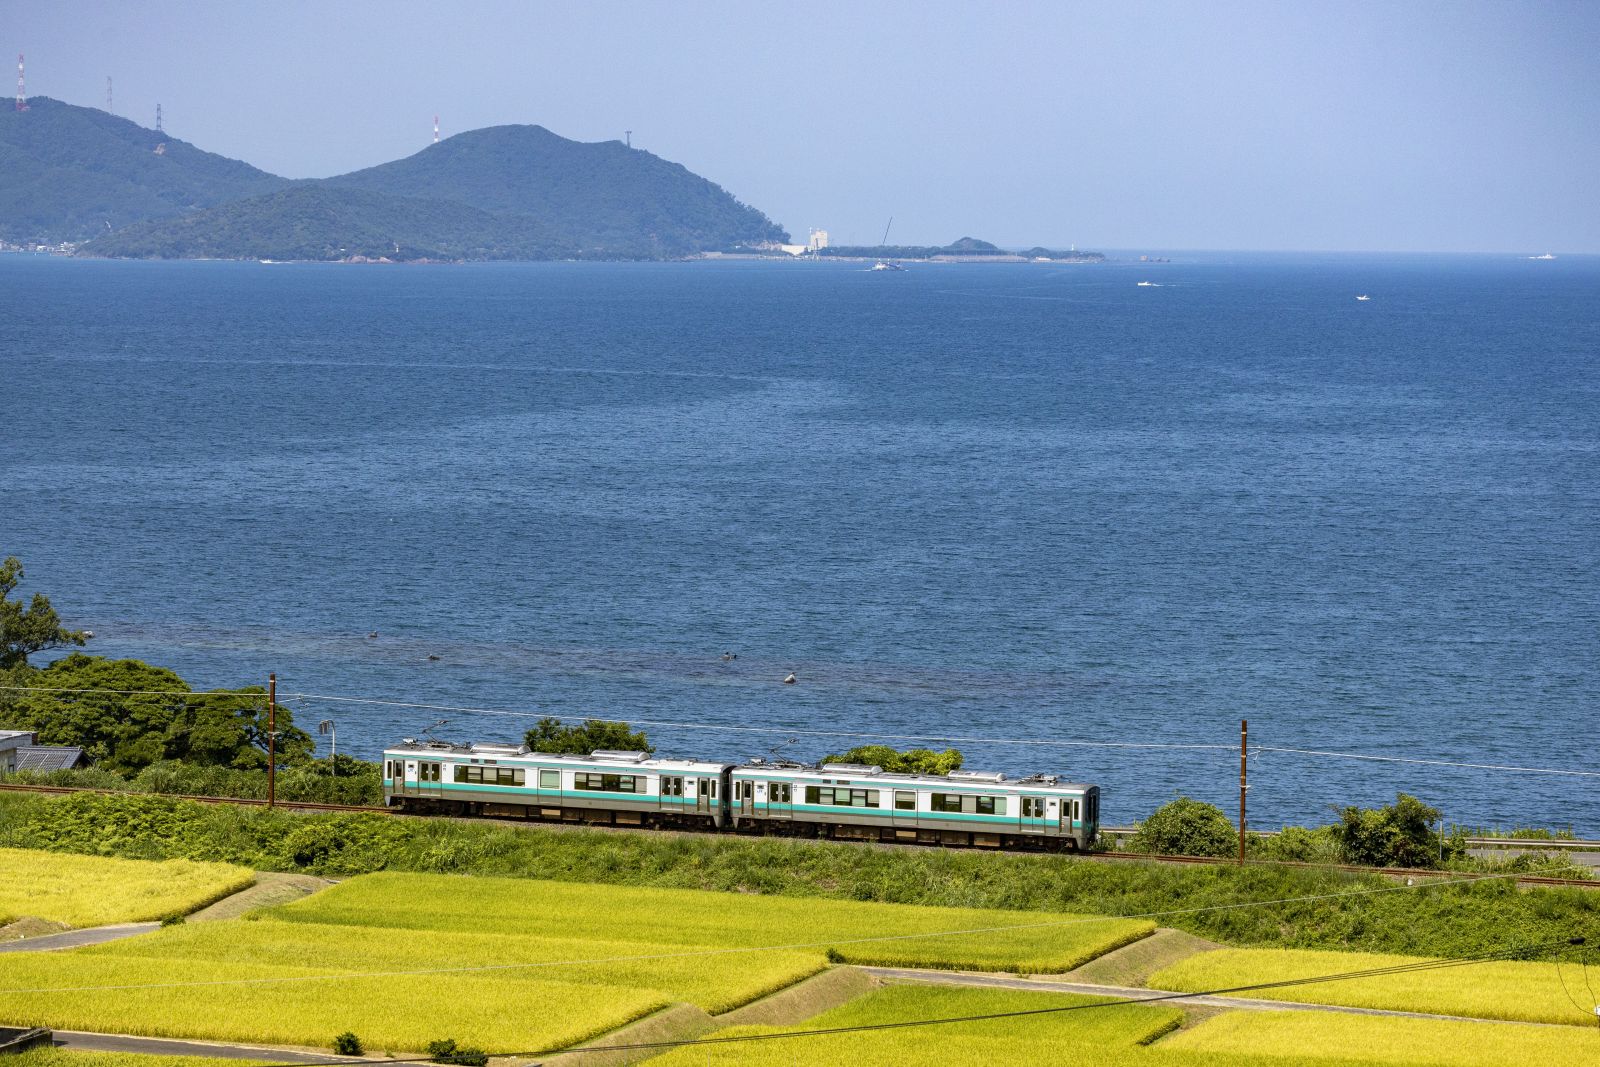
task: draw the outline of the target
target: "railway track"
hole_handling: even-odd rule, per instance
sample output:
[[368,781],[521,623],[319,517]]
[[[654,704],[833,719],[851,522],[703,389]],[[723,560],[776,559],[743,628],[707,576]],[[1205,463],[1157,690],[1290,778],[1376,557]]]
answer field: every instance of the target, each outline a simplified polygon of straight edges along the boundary
[[[1288,861],[1250,861],[1253,865],[1294,867],[1378,875],[1395,879],[1424,879],[1438,881],[1470,881],[1474,875],[1430,869],[1377,868],[1356,865],[1307,863]],[[128,791],[79,787],[0,783],[0,791],[54,794],[89,793],[103,795],[165,796],[208,804],[256,807],[269,807],[267,800],[255,798],[236,798],[142,793],[129,795]],[[1115,852],[1086,853],[1082,858],[1113,862],[1155,862],[1192,865],[1233,866],[1238,862],[1230,858]],[[460,816],[408,815],[387,807],[279,800],[274,806],[280,809],[295,811],[364,813],[413,818],[465,818]],[[1516,877],[1516,884],[1593,889],[1600,889],[1600,879],[1573,879],[1526,875]],[[608,826],[584,823],[579,828],[621,832],[638,832],[637,828]],[[887,842],[883,846],[898,848],[931,848],[936,846]],[[531,826],[565,826],[561,824],[526,823]],[[482,821],[497,822],[512,821],[483,817]],[[1544,842],[1530,841],[1530,846],[1536,847]],[[681,830],[672,833],[695,833]]]

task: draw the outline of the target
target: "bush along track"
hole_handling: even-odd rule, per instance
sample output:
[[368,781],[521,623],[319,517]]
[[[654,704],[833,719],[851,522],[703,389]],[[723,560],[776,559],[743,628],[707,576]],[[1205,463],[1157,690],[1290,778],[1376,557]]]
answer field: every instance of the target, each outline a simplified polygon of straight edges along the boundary
[[134,795],[43,796],[0,793],[0,846],[140,858],[231,862],[252,868],[342,876],[382,870],[514,876],[573,882],[690,888],[901,903],[1149,917],[1200,936],[1236,945],[1350,949],[1427,956],[1459,955],[1501,946],[1600,933],[1600,893],[1571,889],[1520,890],[1507,880],[1407,888],[1381,876],[1307,868],[1105,864],[1071,857],[885,849],[821,842],[550,829],[471,821],[397,820],[376,814],[298,814],[254,808],[215,807],[175,798]]

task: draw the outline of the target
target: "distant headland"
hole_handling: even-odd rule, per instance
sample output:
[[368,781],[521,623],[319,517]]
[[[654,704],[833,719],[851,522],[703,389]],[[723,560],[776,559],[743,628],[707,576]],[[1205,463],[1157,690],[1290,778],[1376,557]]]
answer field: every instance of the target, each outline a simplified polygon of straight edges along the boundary
[[943,247],[796,247],[773,219],[687,168],[618,141],[586,143],[569,140],[536,125],[499,126],[457,134],[400,160],[328,179],[291,181],[100,110],[33,96],[26,110],[0,109],[0,163],[8,177],[0,188],[0,249],[112,258],[365,262],[451,262],[497,260],[671,260],[716,255],[814,255],[820,258],[1013,262],[1027,260],[1094,262],[1103,256],[1038,248],[1015,253],[969,237]]

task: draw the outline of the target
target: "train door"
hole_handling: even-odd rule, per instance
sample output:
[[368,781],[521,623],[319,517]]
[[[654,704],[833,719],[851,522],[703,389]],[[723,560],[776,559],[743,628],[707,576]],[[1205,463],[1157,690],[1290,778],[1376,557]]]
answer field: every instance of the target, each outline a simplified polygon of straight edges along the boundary
[[438,796],[443,796],[441,764],[435,761],[418,761],[418,790],[425,795]]
[[701,778],[695,779],[696,799],[695,811],[699,813],[709,814],[713,811],[715,795],[716,778]]
[[1047,798],[1032,796],[1022,796],[1020,800],[1021,811],[1020,826],[1023,833],[1042,834],[1047,830],[1046,813]]
[[401,770],[396,776],[394,786],[395,792],[407,795],[414,795],[418,793],[418,762],[413,760],[396,761]]
[[1082,813],[1082,800],[1077,798],[1061,800],[1060,831],[1066,836],[1077,837],[1081,825]]
[[755,807],[755,782],[748,780],[738,780],[733,783],[735,791],[735,799],[738,803],[738,814],[742,816],[753,816]]
[[767,782],[765,786],[765,809],[768,817],[785,819],[792,818],[792,785],[787,782]]
[[1048,832],[1056,827],[1059,821],[1064,829],[1070,829],[1065,822],[1068,817],[1069,803],[1054,797],[1046,798],[1044,810],[1044,818],[1041,824],[1041,832]]

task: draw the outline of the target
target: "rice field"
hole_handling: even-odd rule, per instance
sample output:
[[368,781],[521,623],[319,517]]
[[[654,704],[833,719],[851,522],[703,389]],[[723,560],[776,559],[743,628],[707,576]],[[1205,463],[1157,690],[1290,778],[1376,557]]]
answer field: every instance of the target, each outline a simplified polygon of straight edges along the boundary
[[1541,1067],[1589,1067],[1600,1062],[1600,1028],[1578,1029],[1296,1011],[1271,1012],[1235,1011],[1223,1014],[1162,1040],[1162,1052],[1211,1053],[1231,1057],[1281,1057],[1293,1049],[1294,1063],[1353,1062],[1412,1067],[1484,1067],[1509,1064],[1537,1064]]
[[[556,938],[591,937],[614,941],[741,947],[797,946],[803,951],[826,952],[837,962],[1044,973],[1061,972],[1153,932],[1153,922],[1057,913],[951,908],[528,880],[383,873],[360,877],[273,913],[281,921],[350,925],[385,925],[453,932],[512,933]],[[957,936],[922,936],[953,931],[974,931]]]
[[0,926],[25,916],[63,923],[75,927],[158,920],[169,916],[186,914],[249,886],[255,880],[251,870],[227,864],[174,860],[158,862],[0,848]]
[[[1568,987],[1583,985],[1583,970],[1578,964],[1507,961],[1475,964],[1444,969],[1254,991],[1238,995],[1254,998],[1517,1021],[1595,1026],[1595,1017],[1575,1008],[1561,984],[1564,976]],[[1152,975],[1150,987],[1188,992],[1362,970],[1419,962],[1415,957],[1310,950],[1227,949],[1196,954]]]
[[[940,1067],[1002,1063],[1072,1063],[1121,1064],[1118,1054],[1131,1055],[1140,1045],[1178,1026],[1183,1014],[1176,1008],[1122,1004],[1101,1009],[925,1027],[693,1046],[679,1049],[648,1061],[651,1067],[701,1067],[706,1064],[829,1067],[859,1067],[864,1064],[893,1064],[897,1067]],[[1066,994],[906,984],[888,986],[793,1027],[738,1027],[716,1032],[712,1038],[753,1037],[808,1030],[932,1018],[947,1018],[1110,1002]]]
[[[380,874],[355,878],[305,899],[233,920],[164,928],[151,934],[70,952],[0,957],[0,1017],[26,1024],[150,1035],[328,1047],[335,1034],[351,1029],[373,1051],[410,1052],[444,1036],[492,1050],[539,1050],[593,1037],[677,1002],[721,1013],[815,974],[833,959],[867,957],[924,965],[1059,970],[1147,933],[1148,923],[1048,915],[764,897],[688,890],[663,890],[449,876]],[[973,931],[946,939],[927,936],[945,930]]]

